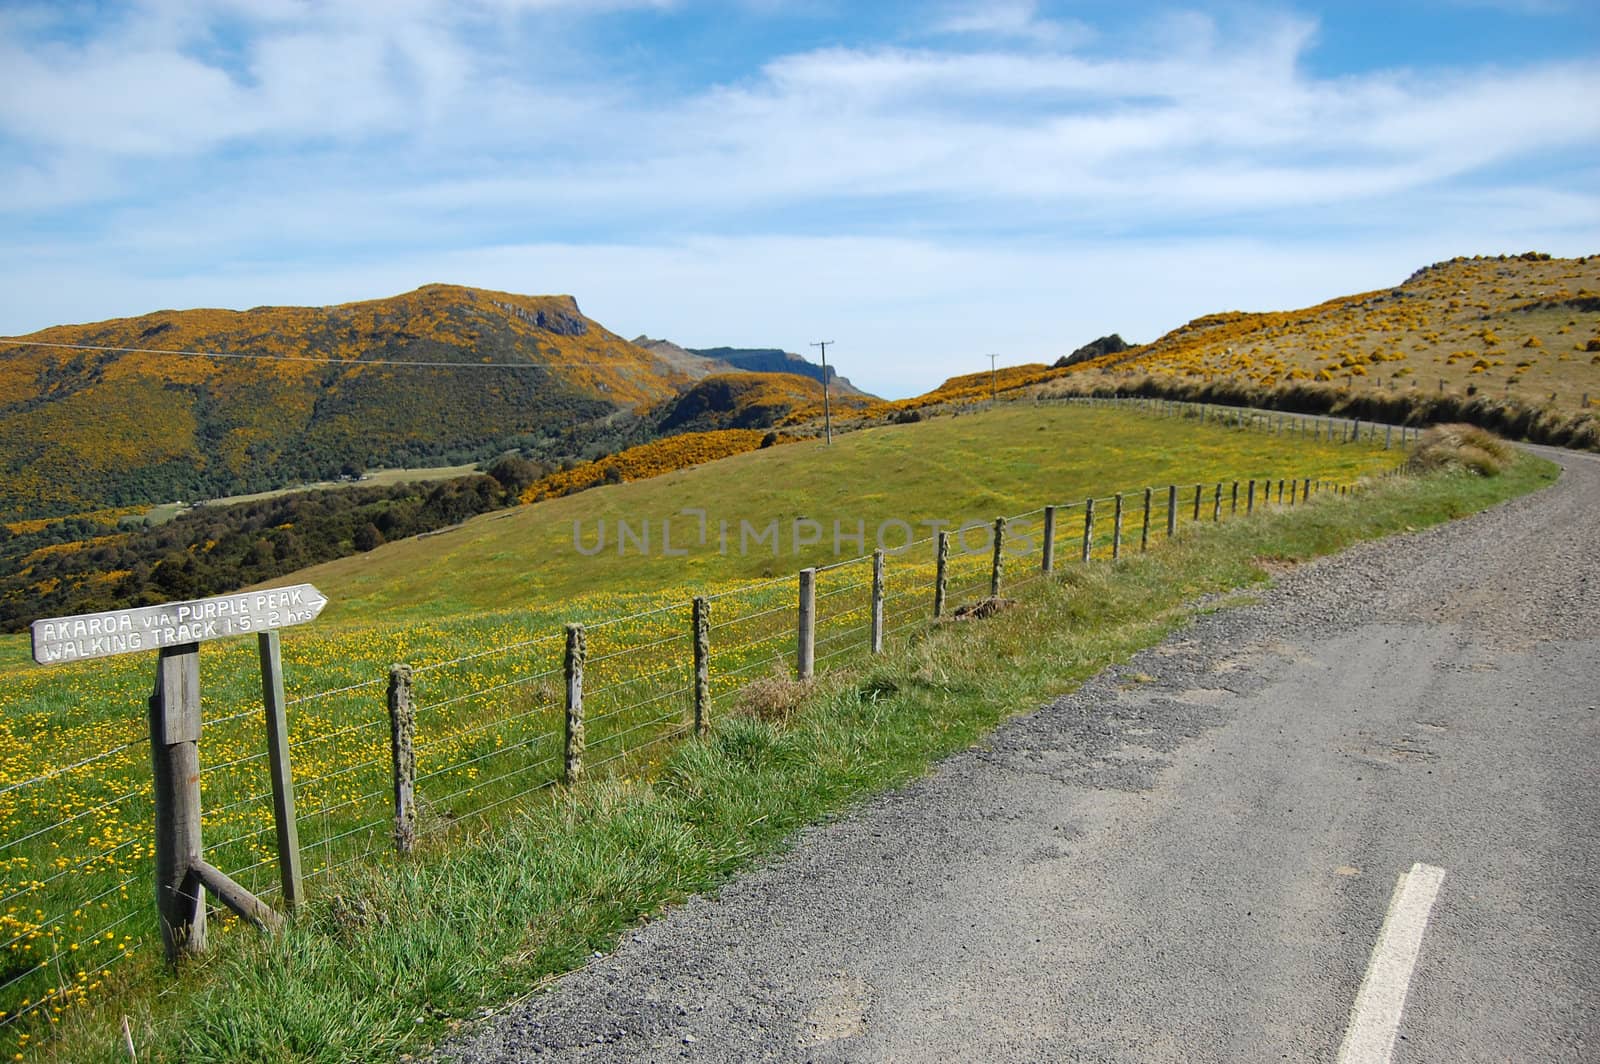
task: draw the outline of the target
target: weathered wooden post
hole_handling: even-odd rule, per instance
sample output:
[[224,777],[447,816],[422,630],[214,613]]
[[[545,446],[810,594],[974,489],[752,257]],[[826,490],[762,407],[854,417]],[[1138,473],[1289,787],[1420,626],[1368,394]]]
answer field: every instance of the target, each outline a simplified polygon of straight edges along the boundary
[[1002,516],[995,519],[993,527],[993,543],[990,588],[990,598],[999,598],[1003,576],[1003,553],[1007,523],[1006,518]]
[[1387,424],[1385,425],[1384,442],[1384,449],[1387,450],[1391,449],[1392,439],[1392,426]]
[[1196,483],[1195,488],[1193,503],[1192,523],[1198,523],[1201,515],[1202,485]]
[[1296,491],[1299,481],[1292,478],[1289,483],[1289,506],[1293,508],[1296,504]]
[[936,576],[934,594],[933,616],[936,620],[943,615],[947,596],[947,574],[949,547],[949,533],[941,531],[937,534],[936,549]]
[[1256,485],[1256,480],[1252,479],[1248,481],[1247,498],[1247,515],[1253,514],[1255,505]]
[[1053,571],[1055,541],[1056,509],[1055,505],[1046,505],[1044,509],[1044,524],[1042,558],[1041,565],[1042,572],[1049,573]]
[[1220,522],[1222,507],[1222,500],[1223,494],[1221,482],[1218,482],[1215,488],[1213,506],[1213,523]]
[[203,952],[206,947],[206,914],[202,885],[194,865],[202,854],[198,745],[200,728],[199,644],[190,643],[160,648],[156,686],[149,700],[151,746],[154,777],[156,900],[163,943],[168,961],[175,961],[180,955]]
[[1231,494],[1230,515],[1237,515],[1239,506],[1239,483],[1236,479],[1231,486]]
[[870,606],[870,631],[869,642],[870,652],[874,655],[882,653],[884,640],[885,554],[882,548],[874,549],[872,560],[872,580]]
[[703,739],[708,733],[710,700],[709,671],[710,639],[709,602],[703,595],[693,598],[692,615],[695,678],[694,683],[694,733]]
[[1177,521],[1178,490],[1175,484],[1169,484],[1167,503],[1166,534],[1169,540],[1175,537]]
[[805,568],[800,571],[798,577],[797,646],[797,678],[803,681],[812,679],[814,672],[815,648],[815,568]]
[[1303,483],[1302,496],[1302,502],[1310,501],[1309,500],[1311,493],[1311,478],[1305,478]]
[[1283,478],[1279,478],[1277,486],[1277,505],[1282,506],[1284,502],[1285,488],[1285,482]]
[[290,776],[281,666],[275,629],[313,620],[328,602],[312,585],[304,584],[123,610],[34,621],[30,629],[33,659],[44,666],[149,650],[159,651],[154,688],[147,702],[151,742],[155,828],[156,905],[167,960],[203,951],[206,944],[205,891],[261,930],[279,927],[282,921],[272,909],[203,858],[199,750],[201,727],[199,643],[241,634],[260,634],[263,694],[280,864],[287,904],[294,905],[302,898]]
[[293,909],[304,900],[286,713],[279,633],[274,630],[258,634],[258,648],[264,696],[264,712],[273,798],[280,881],[286,907]]
[[1091,497],[1086,500],[1085,507],[1085,518],[1081,557],[1083,563],[1090,562],[1092,555],[1092,544],[1094,528],[1094,516],[1095,500]]
[[393,664],[390,668],[387,703],[391,727],[391,759],[394,807],[394,838],[397,850],[401,854],[410,853],[414,846],[416,834],[416,809],[414,789],[415,771],[414,739],[415,721],[412,699],[412,670],[408,664]]
[[1141,553],[1147,552],[1148,548],[1153,489],[1147,485],[1143,493],[1143,511],[1140,547]]
[[583,759],[586,747],[584,713],[583,680],[586,657],[586,634],[582,624],[570,623],[566,625],[566,638],[564,658],[564,668],[566,687],[566,703],[563,750],[563,780],[569,786],[579,782],[583,773]]
[[1114,561],[1120,559],[1120,554],[1123,526],[1124,502],[1123,496],[1120,492],[1115,494],[1114,499],[1113,544],[1112,557]]

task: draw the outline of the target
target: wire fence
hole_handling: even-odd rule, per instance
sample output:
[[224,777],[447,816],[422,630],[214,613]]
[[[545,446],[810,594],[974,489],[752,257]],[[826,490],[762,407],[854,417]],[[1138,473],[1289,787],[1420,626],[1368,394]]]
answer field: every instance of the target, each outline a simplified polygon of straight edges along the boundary
[[[0,915],[0,1028],[31,1030],[98,992],[115,967],[161,940],[151,897],[153,858],[149,738],[123,734],[104,748],[21,780],[0,779]],[[1016,594],[1071,565],[1133,557],[1200,523],[1213,523],[1305,503],[1308,483],[1314,492],[1348,491],[1348,484],[1286,476],[1276,480],[1146,486],[1042,507],[1005,518],[1002,550],[995,552],[995,523],[968,523],[884,549],[879,580],[871,553],[815,569],[813,639],[818,673],[870,659],[875,628],[889,650],[918,638],[936,618],[999,593]],[[665,743],[693,732],[699,714],[727,713],[763,681],[792,682],[797,664],[797,593],[794,578],[784,576],[706,596],[705,699],[697,703],[695,608],[690,600],[584,625],[587,648],[582,681],[586,773],[649,773],[668,753]],[[417,836],[426,843],[471,825],[486,826],[562,782],[570,752],[566,731],[570,679],[565,632],[534,632],[514,641],[412,666]],[[301,861],[308,884],[396,859],[394,724],[386,707],[389,679],[379,674],[292,696],[291,758]],[[281,890],[272,782],[258,708],[242,708],[205,722],[200,786],[206,859],[257,895],[268,899]],[[1250,432],[1311,432],[1288,416],[1247,412],[1213,415]],[[1172,408],[1159,400],[1070,400]],[[881,623],[874,625],[874,589],[881,595]],[[1379,425],[1364,439],[1382,439]]]

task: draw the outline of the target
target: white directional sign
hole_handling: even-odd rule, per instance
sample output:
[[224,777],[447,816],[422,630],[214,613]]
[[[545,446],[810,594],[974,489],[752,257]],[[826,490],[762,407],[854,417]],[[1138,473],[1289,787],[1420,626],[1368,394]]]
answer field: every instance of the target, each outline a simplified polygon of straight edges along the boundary
[[31,627],[33,658],[40,664],[53,664],[192,643],[229,636],[262,632],[310,621],[319,615],[328,600],[310,583],[181,602],[80,616],[35,621]]

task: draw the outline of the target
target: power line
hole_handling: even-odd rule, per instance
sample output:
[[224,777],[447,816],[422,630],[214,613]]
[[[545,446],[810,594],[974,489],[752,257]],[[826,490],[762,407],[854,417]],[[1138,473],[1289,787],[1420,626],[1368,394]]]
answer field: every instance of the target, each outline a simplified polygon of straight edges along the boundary
[[137,348],[38,341],[12,337],[0,337],[0,344],[111,353],[150,354],[186,357],[344,365],[349,366],[384,366],[426,368],[501,368],[524,369],[581,368],[614,368],[625,366],[627,362],[537,363],[413,361],[370,359],[354,359],[293,355],[278,355],[256,352],[225,352]]

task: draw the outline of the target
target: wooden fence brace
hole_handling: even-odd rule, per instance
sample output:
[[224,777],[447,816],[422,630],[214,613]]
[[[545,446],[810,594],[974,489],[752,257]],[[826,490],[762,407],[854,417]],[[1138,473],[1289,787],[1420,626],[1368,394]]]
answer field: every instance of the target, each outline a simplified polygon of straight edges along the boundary
[[1045,574],[1053,571],[1054,559],[1056,515],[1056,506],[1047,504],[1044,508],[1044,524],[1041,569]]
[[1221,481],[1215,486],[1213,509],[1213,522],[1220,522],[1222,507],[1222,502],[1223,494]]
[[568,786],[578,783],[583,774],[583,760],[586,747],[583,682],[586,659],[586,634],[582,624],[570,623],[566,625],[564,664],[566,687],[566,706],[564,732],[563,779]]
[[993,544],[990,589],[990,598],[999,598],[1003,577],[1004,555],[1004,546],[1006,535],[1007,519],[1002,516],[995,519],[993,527]]
[[1112,557],[1114,561],[1120,559],[1122,535],[1123,529],[1124,503],[1123,494],[1119,492],[1114,495],[1114,511]]
[[154,785],[156,900],[163,945],[168,962],[175,962],[182,954],[203,952],[206,945],[206,912],[201,881],[193,865],[202,853],[198,748],[200,728],[199,644],[193,643],[160,648],[156,682],[148,703]]
[[815,568],[806,568],[799,571],[798,578],[797,644],[797,678],[802,681],[811,680],[814,674],[815,628]]
[[1231,491],[1231,495],[1230,514],[1235,516],[1238,512],[1239,500],[1239,482],[1236,480],[1232,482]]
[[936,573],[933,612],[934,619],[940,618],[944,613],[947,591],[947,574],[949,547],[949,533],[941,531],[937,535],[936,558]]
[[1252,479],[1248,481],[1247,496],[1247,506],[1246,511],[1247,515],[1252,515],[1255,507],[1256,484],[1256,480]]
[[416,835],[415,770],[414,738],[415,720],[412,698],[412,670],[408,664],[393,664],[390,668],[387,698],[391,729],[391,764],[393,775],[394,821],[394,839],[398,853],[409,854],[414,846]]
[[1094,515],[1095,500],[1091,497],[1086,500],[1085,507],[1085,519],[1081,555],[1081,560],[1084,564],[1091,560],[1092,552],[1092,541],[1094,525]]
[[884,576],[885,554],[882,548],[874,549],[872,560],[872,581],[870,611],[870,632],[869,647],[872,654],[881,654],[883,650],[884,634]]
[[285,906],[291,910],[297,907],[304,899],[287,725],[279,634],[276,630],[258,633],[258,647],[263,686],[263,702],[272,790],[280,880]]
[[1177,514],[1177,502],[1178,490],[1175,484],[1169,484],[1167,504],[1167,517],[1166,532],[1168,539],[1174,538],[1176,532]]
[[1140,546],[1141,553],[1148,551],[1151,509],[1153,489],[1147,485],[1143,493],[1143,511]]
[[1198,523],[1200,519],[1201,504],[1202,496],[1202,485],[1196,483],[1193,504],[1192,522]]
[[198,879],[211,894],[242,918],[262,931],[276,930],[282,926],[282,918],[267,904],[219,870],[198,856],[194,861],[194,871]]
[[708,734],[710,698],[709,671],[710,637],[709,602],[704,596],[697,596],[693,599],[692,618],[694,649],[694,734],[702,739]]

